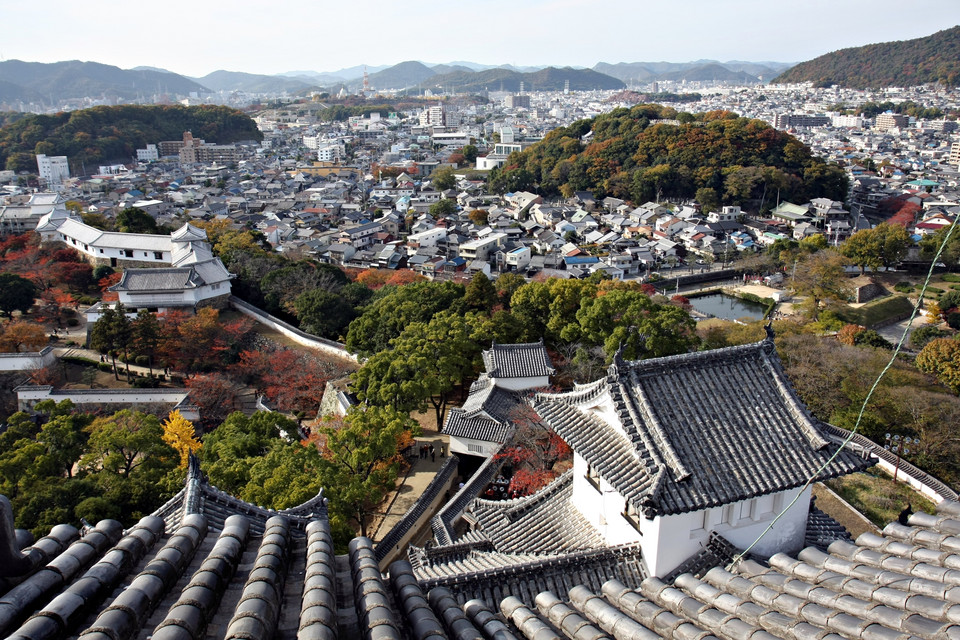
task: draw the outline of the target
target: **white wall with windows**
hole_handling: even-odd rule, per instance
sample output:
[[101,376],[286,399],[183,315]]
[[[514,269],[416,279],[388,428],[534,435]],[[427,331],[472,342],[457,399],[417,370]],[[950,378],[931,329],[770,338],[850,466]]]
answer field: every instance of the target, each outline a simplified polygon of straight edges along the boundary
[[[640,542],[646,566],[651,575],[664,576],[700,550],[706,543],[711,531],[717,531],[738,548],[746,548],[759,536],[781,510],[791,503],[800,490],[795,489],[698,511],[668,516],[658,516],[650,520],[634,510],[617,491],[597,474],[579,454],[574,454],[573,504],[598,531],[610,546]],[[811,491],[809,487],[753,550],[757,555],[766,556],[782,551],[789,553],[803,547]]]

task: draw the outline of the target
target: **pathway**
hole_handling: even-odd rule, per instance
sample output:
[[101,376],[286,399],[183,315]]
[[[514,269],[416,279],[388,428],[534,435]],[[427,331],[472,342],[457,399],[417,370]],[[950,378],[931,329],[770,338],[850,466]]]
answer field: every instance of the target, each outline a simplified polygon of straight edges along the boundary
[[[402,518],[405,513],[424,492],[449,455],[448,437],[433,430],[424,429],[415,446],[415,451],[423,444],[433,444],[435,448],[435,459],[420,459],[416,457],[411,460],[412,465],[399,487],[385,498],[385,503],[388,505],[385,512],[379,514],[369,528],[371,538],[376,542],[382,539]],[[442,446],[446,455],[441,458],[440,451]],[[426,514],[425,517],[430,517],[434,514]]]

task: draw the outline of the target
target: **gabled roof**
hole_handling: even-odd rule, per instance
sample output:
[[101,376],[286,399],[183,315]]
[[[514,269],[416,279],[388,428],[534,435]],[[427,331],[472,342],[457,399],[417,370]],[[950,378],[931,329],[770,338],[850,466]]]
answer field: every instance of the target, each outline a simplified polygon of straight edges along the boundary
[[542,341],[533,343],[501,345],[494,342],[489,350],[485,350],[482,355],[487,375],[493,378],[515,378],[549,376],[555,372]]
[[[533,402],[536,413],[616,489],[649,517],[695,511],[803,486],[837,449],[792,392],[770,339],[749,345],[632,362],[615,360],[606,379],[566,394],[538,394]],[[817,476],[821,480],[863,469],[872,463],[845,449]],[[598,396],[609,394],[621,425],[608,425],[589,411]]]

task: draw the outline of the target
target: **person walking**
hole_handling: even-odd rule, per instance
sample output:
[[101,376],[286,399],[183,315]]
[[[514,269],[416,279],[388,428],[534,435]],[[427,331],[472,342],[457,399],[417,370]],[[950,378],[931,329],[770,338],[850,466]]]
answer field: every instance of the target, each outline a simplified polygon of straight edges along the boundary
[[429,451],[432,463],[433,462],[435,462],[435,449],[433,444],[432,443],[429,447]]

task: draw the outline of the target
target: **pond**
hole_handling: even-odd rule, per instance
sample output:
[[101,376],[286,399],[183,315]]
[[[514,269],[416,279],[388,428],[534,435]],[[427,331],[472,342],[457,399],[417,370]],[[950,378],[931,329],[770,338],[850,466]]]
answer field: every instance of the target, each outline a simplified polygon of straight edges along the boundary
[[758,321],[764,317],[765,305],[758,303],[740,299],[736,297],[721,293],[715,293],[702,296],[689,298],[691,305],[696,311],[709,316],[727,320],[749,319]]

